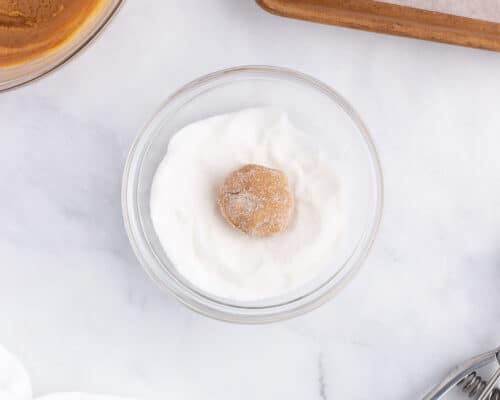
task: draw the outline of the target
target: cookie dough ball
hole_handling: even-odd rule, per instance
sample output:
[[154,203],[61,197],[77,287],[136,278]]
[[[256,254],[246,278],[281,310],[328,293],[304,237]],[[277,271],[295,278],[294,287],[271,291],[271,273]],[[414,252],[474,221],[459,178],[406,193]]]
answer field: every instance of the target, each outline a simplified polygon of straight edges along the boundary
[[278,234],[286,230],[292,214],[294,201],[286,176],[282,171],[258,165],[249,164],[231,173],[226,179],[219,191],[218,200],[218,205],[223,216],[232,226],[250,235],[263,237]]

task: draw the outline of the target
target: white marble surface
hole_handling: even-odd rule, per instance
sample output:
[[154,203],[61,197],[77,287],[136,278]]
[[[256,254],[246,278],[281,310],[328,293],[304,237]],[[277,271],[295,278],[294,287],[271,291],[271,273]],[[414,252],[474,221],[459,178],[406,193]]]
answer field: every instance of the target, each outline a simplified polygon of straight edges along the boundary
[[[416,399],[458,361],[500,344],[500,54],[271,17],[249,0],[128,0],[118,17],[93,46],[59,72],[22,89],[0,95],[0,257],[0,342],[24,361],[37,396],[56,391],[82,391],[133,396],[144,399],[354,399]],[[237,326],[210,320],[191,312],[158,290],[142,271],[131,252],[121,223],[120,180],[128,148],[141,126],[169,93],[199,75],[237,64],[271,64],[295,68],[319,78],[340,91],[363,116],[380,151],[385,177],[386,206],[381,230],[373,250],[360,274],[337,298],[313,313],[290,321],[263,326]]]

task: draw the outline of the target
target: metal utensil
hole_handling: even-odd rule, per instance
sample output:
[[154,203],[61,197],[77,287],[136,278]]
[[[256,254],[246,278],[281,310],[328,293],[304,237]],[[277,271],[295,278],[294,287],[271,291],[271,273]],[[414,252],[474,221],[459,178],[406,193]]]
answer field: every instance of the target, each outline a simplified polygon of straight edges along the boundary
[[[500,347],[488,352],[477,356],[465,362],[457,367],[439,384],[426,395],[422,400],[435,400],[442,399],[449,391],[458,386],[470,399],[485,400],[500,400],[500,389],[495,387],[500,380]],[[477,370],[492,363],[496,364],[496,371],[491,378],[487,381],[477,374]]]

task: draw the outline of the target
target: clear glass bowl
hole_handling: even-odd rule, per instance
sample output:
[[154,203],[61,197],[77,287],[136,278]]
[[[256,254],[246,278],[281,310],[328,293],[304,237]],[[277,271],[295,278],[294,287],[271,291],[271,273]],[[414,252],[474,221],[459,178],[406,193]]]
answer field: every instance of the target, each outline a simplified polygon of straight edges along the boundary
[[[161,288],[173,294],[187,306],[207,316],[232,322],[249,323],[271,322],[302,314],[324,303],[340,290],[359,269],[373,243],[380,220],[383,200],[382,176],[377,154],[367,130],[357,113],[340,95],[323,83],[306,75],[286,69],[266,66],[243,66],[216,72],[195,80],[183,87],[166,100],[133,144],[125,168],[122,193],[122,203],[125,226],[133,249],[144,269]],[[322,273],[306,285],[285,295],[256,302],[238,302],[214,296],[199,289],[183,278],[165,253],[155,233],[150,216],[150,195],[151,183],[159,163],[165,155],[170,138],[181,128],[190,123],[214,115],[260,106],[269,106],[287,111],[292,123],[308,134],[308,138],[326,151],[334,166],[349,205],[345,225],[336,244],[336,255]]]
[[68,61],[91,42],[103,29],[117,12],[124,0],[108,0],[101,7],[99,11],[82,26],[80,31],[73,38],[53,52],[41,57],[20,65],[4,69],[0,68],[0,92],[8,90],[26,84],[43,76],[56,69]]

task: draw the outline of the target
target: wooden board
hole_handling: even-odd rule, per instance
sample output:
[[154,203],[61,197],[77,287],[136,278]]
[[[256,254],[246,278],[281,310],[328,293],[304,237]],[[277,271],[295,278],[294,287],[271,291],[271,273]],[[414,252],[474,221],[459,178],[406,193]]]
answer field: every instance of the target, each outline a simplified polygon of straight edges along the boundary
[[[491,50],[500,51],[500,23],[492,22],[415,8],[373,0],[257,0],[258,4],[267,11],[278,15],[322,23],[331,24],[377,32],[391,34]],[[469,0],[456,0],[460,1],[471,1]]]

